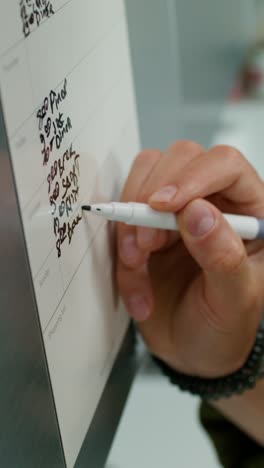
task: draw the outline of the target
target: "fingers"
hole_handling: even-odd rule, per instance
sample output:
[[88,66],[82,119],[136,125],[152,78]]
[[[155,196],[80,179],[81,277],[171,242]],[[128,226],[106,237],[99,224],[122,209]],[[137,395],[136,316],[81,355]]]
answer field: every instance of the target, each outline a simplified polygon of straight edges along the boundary
[[[163,196],[170,197],[176,194],[175,188],[172,184],[170,187],[169,183],[173,184],[175,174],[177,174],[190,162],[195,158],[203,153],[204,151],[203,147],[197,143],[183,140],[185,141],[179,141],[169,147],[164,155],[157,160],[157,162],[145,180],[137,194],[136,201],[148,203],[147,202],[150,196],[157,190],[165,186],[165,190],[163,190]],[[176,242],[181,236],[177,233],[170,233],[153,229],[139,227],[137,230],[137,240],[139,245],[143,250],[147,250],[150,252],[154,252],[164,247],[171,245]],[[132,172],[131,179],[135,176]]]
[[[133,165],[122,194],[121,201],[124,202],[135,201],[137,197],[138,193],[146,182],[151,173],[162,156],[161,152],[154,150],[149,150],[141,153],[136,159]],[[139,249],[136,236],[136,228],[119,222],[117,229],[118,248],[119,258],[121,262],[130,267],[142,265],[146,259],[145,253]]]
[[120,292],[127,309],[131,316],[138,322],[142,322],[148,319],[152,312],[154,307],[153,293],[148,272],[148,258],[151,251],[160,250],[167,241],[167,232],[165,231],[153,230],[155,238],[147,231],[153,231],[146,228],[138,228],[136,241],[137,249],[141,251],[143,260],[136,265],[133,257],[129,263],[128,258],[123,261],[123,256],[121,250],[117,268],[117,279]]
[[[117,227],[118,258],[117,267],[117,279],[120,293],[127,308],[133,318],[139,322],[147,319],[153,308],[153,296],[146,265],[151,248],[156,245],[158,247],[162,241],[161,237],[157,231],[143,231],[137,235],[137,231],[135,227],[119,223]],[[122,202],[135,201],[140,190],[150,176],[156,165],[162,157],[162,153],[154,150],[149,150],[141,153],[135,161],[132,168],[123,192],[121,199]]]
[[142,322],[148,319],[153,309],[153,296],[149,277],[146,265],[132,269],[127,267],[120,262],[117,273],[117,279],[122,298],[125,305],[131,316],[138,322]]
[[256,303],[258,296],[257,286],[243,242],[226,221],[219,210],[207,201],[199,199],[191,202],[180,212],[178,219],[183,240],[188,250],[204,272],[204,299],[206,306],[205,312],[208,320],[215,324],[223,323],[225,331],[234,330],[234,326],[249,325],[248,320],[253,320],[257,328],[259,317],[250,313],[257,310]]
[[[138,321],[144,321],[152,313],[153,305],[153,296],[147,271],[143,266],[147,264],[150,253],[158,250],[162,248],[172,241],[172,236],[168,232],[151,229],[141,228],[137,228],[120,223],[117,230],[119,259],[117,267],[117,273],[120,292],[127,307],[132,317]],[[188,142],[179,142],[169,148],[165,155],[158,151],[152,150],[141,153],[134,163],[123,192],[121,200],[125,202],[132,201],[147,201],[150,194],[168,180],[172,161],[174,162],[174,168],[179,170],[188,162],[202,152],[202,147],[196,143]],[[177,240],[174,234],[173,241]]]
[[148,252],[154,252],[160,249],[166,245],[169,239],[169,235],[168,231],[152,228],[142,227],[138,226],[136,232],[137,230],[137,241],[139,248]]
[[133,164],[129,175],[123,190],[121,198],[122,202],[136,201],[136,198],[144,185],[146,184],[148,179],[151,175],[157,164],[159,163],[163,156],[161,152],[157,150],[145,150],[140,153],[135,160]]
[[[214,300],[220,304],[225,304],[225,297],[230,299],[237,304],[236,295],[241,299],[246,295],[240,291],[242,274],[250,276],[249,264],[243,243],[225,221],[220,212],[213,205],[208,204],[213,215],[213,220],[206,216],[200,225],[200,234],[195,236],[189,232],[185,224],[185,208],[191,209],[191,201],[211,196],[220,196],[224,202],[231,202],[235,212],[264,217],[264,209],[263,182],[243,156],[233,148],[220,146],[207,152],[199,145],[192,142],[180,141],[170,147],[164,155],[158,151],[154,150],[142,152],[134,163],[123,192],[121,201],[129,201],[148,202],[155,209],[179,212],[179,218],[182,222],[181,228],[187,248],[206,274],[206,285],[211,284]],[[140,295],[148,306],[148,315],[152,311],[153,299],[146,267],[150,254],[177,241],[175,234],[146,228],[137,228],[119,223],[118,228],[118,275],[121,294],[132,316],[138,320],[146,320],[146,311],[138,314],[132,306],[131,296]],[[226,269],[233,281],[226,281],[227,275],[223,273]],[[211,232],[202,234],[205,228]],[[222,284],[226,295],[222,296]],[[137,308],[143,310],[143,306]]]
[[169,199],[176,194],[175,180],[178,178],[184,168],[193,160],[204,153],[205,151],[203,147],[197,143],[190,141],[179,141],[169,147],[163,158],[160,159],[138,194],[137,201],[143,202],[147,202],[149,198],[152,194],[160,189],[163,189],[163,196]]
[[[176,174],[180,172],[186,165],[204,151],[200,145],[194,142],[188,141],[179,141],[168,148],[165,155],[158,151],[154,150],[148,150],[141,153],[135,161],[125,186],[121,200],[125,202],[134,201],[147,202],[150,195],[164,185],[168,185],[171,180],[172,184]],[[123,262],[127,265],[132,265],[137,266],[141,265],[146,261],[146,257],[143,252],[148,253],[153,252],[164,246],[168,239],[171,243],[171,236],[167,233],[152,229],[136,228],[132,226],[128,226],[124,224],[119,224],[118,231],[118,243],[120,255]],[[173,235],[173,241],[180,237]]]
[[[174,191],[170,199],[164,195],[164,187],[162,192],[157,192],[150,197],[149,202],[154,209],[169,211],[177,211],[181,209],[189,202],[197,198],[204,198],[214,194],[219,194],[228,201],[239,205],[239,212],[260,216],[264,216],[263,187],[263,182],[249,163],[236,149],[224,146],[218,146],[205,153],[199,157],[194,158],[176,174],[171,167],[171,173],[174,173]],[[171,178],[168,181],[171,191]]]

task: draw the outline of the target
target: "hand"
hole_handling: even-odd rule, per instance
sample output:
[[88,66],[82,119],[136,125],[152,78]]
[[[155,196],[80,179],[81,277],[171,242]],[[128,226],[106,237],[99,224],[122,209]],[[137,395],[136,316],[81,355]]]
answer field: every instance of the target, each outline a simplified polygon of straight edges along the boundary
[[264,217],[264,183],[250,164],[238,151],[231,147],[219,146],[207,151],[194,142],[178,141],[163,154],[155,150],[144,151],[135,160],[122,195],[122,202],[133,201],[147,203],[154,209],[176,213],[181,235],[177,233],[119,224],[117,229],[118,251],[117,279],[121,295],[130,314],[137,322],[143,337],[151,352],[179,371],[208,378],[224,376],[235,371],[244,364],[253,346],[264,308],[264,242],[259,240],[244,243],[224,219],[222,212]]

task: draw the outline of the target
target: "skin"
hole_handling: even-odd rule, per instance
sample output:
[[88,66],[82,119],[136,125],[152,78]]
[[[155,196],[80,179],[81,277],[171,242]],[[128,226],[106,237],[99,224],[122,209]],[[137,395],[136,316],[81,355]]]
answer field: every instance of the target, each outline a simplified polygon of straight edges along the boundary
[[[154,209],[175,213],[180,227],[180,233],[128,226],[120,223],[117,229],[118,256],[117,279],[120,292],[130,314],[138,323],[139,330],[151,352],[168,363],[172,367],[187,374],[210,378],[228,375],[243,366],[253,346],[264,308],[264,242],[259,240],[243,242],[224,219],[222,212],[249,215],[264,218],[264,183],[243,155],[233,147],[217,146],[208,151],[195,142],[179,140],[164,153],[156,150],[148,150],[139,154],[134,163],[125,185],[121,200],[125,202],[132,201],[147,203]],[[257,430],[256,416],[264,418],[264,405],[260,404],[264,383],[260,383],[255,389],[240,396],[223,400],[217,404],[219,409],[264,445],[264,432],[262,423]],[[244,417],[241,405],[245,408]]]

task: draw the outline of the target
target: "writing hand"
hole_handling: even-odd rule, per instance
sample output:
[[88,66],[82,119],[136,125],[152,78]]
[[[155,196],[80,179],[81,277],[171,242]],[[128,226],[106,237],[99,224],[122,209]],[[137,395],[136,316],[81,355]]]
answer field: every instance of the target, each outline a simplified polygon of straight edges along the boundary
[[121,295],[131,315],[138,323],[141,333],[152,353],[180,371],[204,377],[219,377],[233,372],[243,365],[253,345],[263,310],[264,302],[264,241],[243,242],[224,219],[221,212],[250,215],[264,218],[264,184],[247,160],[235,148],[220,146],[207,150],[194,142],[180,141],[170,147],[164,154],[154,150],[144,151],[135,160],[123,191],[122,200],[149,203],[151,207],[158,210],[176,212],[182,237],[174,233],[118,224],[118,255],[117,278]]

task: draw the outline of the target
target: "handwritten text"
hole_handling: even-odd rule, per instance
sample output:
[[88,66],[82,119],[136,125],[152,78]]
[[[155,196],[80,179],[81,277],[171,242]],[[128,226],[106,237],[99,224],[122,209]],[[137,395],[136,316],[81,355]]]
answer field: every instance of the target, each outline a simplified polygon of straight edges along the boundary
[[24,37],[28,37],[36,25],[38,28],[44,19],[48,18],[54,14],[53,6],[51,0],[20,0],[20,14],[22,21]]

